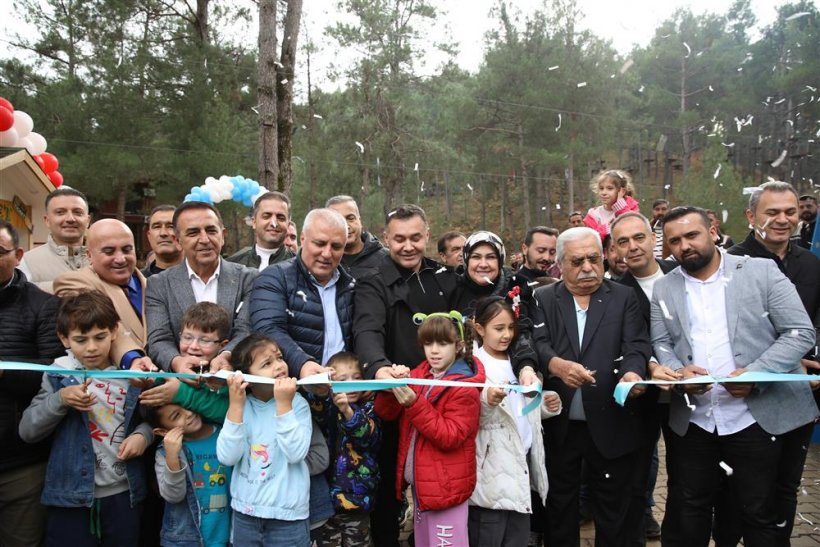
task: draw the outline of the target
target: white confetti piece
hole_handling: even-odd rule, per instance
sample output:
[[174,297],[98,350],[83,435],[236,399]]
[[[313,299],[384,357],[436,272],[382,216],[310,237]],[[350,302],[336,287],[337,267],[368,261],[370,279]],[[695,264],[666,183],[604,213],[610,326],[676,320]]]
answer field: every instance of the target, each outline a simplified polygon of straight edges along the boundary
[[797,512],[798,517],[805,522],[813,526],[814,524],[813,522],[807,519],[799,512]]
[[362,153],[364,153],[365,149],[364,145],[358,141],[355,141],[356,146],[359,148],[359,152]]
[[286,309],[286,314],[292,317],[296,316],[295,315],[290,309]]
[[659,306],[660,306],[664,316],[667,320],[671,320],[674,318],[673,317],[670,313],[667,306],[666,305],[664,300],[660,300],[659,302]]
[[555,128],[556,133],[558,131],[559,131],[562,125],[562,117],[561,113],[558,113],[558,124]]
[[718,165],[714,173],[713,178],[716,179],[719,177],[722,168],[722,164],[718,164]]
[[548,71],[552,71],[555,70],[559,68],[559,65],[555,65],[548,68]]
[[286,85],[287,84],[289,80],[287,79],[283,79],[282,81],[281,79],[281,84],[284,85]]
[[412,169],[416,172],[418,172],[419,168],[419,166],[417,162],[416,162],[414,166],[414,169]]
[[321,115],[317,114],[313,114],[313,117],[317,119],[323,119],[323,117]]
[[691,47],[685,42],[683,42],[683,46],[686,48],[687,52],[687,53],[685,56],[685,58],[689,58],[689,57],[691,54]]
[[466,185],[468,189],[469,189],[472,194],[474,190],[472,186],[468,183]]
[[729,214],[728,210],[724,209],[723,209],[721,213],[722,215],[722,222],[725,223],[727,222],[729,215]]
[[486,281],[488,284],[493,285],[494,285],[493,281],[488,277],[486,276],[482,276],[482,279]]
[[783,521],[782,523],[778,523],[775,525],[779,528],[785,528],[787,521]]
[[638,90],[639,93],[643,93],[644,89],[645,89],[645,85],[641,85],[639,89]]
[[790,336],[794,337],[798,337],[799,335],[799,331],[796,329],[792,329],[790,332]]
[[774,436],[771,437],[772,442],[775,442],[776,441],[776,437]]
[[630,58],[625,62],[623,64],[619,70],[620,74],[624,74],[630,67],[634,65],[634,60]]
[[545,323],[534,324],[534,328],[543,328],[545,325]]
[[305,303],[306,301],[307,303],[307,296],[305,292],[301,290],[300,290],[296,292],[296,295],[301,297]]
[[606,479],[609,479],[610,478],[610,474],[608,473],[606,473],[605,476]]
[[443,266],[434,272],[436,274],[442,273],[447,271],[447,268],[444,266]]
[[425,183],[422,179],[420,187],[420,192],[424,192],[424,189]]
[[686,406],[691,410],[689,411],[694,411],[696,408],[694,404],[692,404],[687,393],[684,393],[684,397],[686,404]]
[[714,89],[712,85],[709,85],[708,88],[710,92],[714,92]]
[[561,209],[561,205],[557,203],[556,205],[556,209],[559,210]]
[[802,488],[801,491],[802,491],[802,495],[807,496],[808,496],[808,493],[806,489],[804,488]]
[[727,464],[723,461],[719,462],[720,467],[724,470],[727,476],[731,476],[733,473],[733,469]]
[[808,12],[803,11],[805,12],[800,12],[793,14],[788,17],[785,18],[785,21],[789,21],[804,17],[811,14],[812,13]]
[[613,372],[616,376],[618,374],[619,370],[620,369],[614,369]]
[[577,88],[587,87],[587,82],[580,82],[577,84]]

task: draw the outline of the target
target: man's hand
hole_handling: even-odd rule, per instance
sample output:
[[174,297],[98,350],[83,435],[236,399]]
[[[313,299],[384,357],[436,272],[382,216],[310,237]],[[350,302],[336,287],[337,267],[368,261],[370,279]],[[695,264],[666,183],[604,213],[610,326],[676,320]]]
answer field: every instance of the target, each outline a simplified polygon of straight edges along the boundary
[[507,395],[504,389],[499,387],[487,387],[487,401],[489,405],[494,407],[499,405]]
[[144,452],[148,445],[147,440],[141,433],[133,433],[124,440],[121,444],[117,456],[120,461],[124,461],[141,456]]
[[[335,371],[330,367],[323,367],[318,363],[314,361],[306,361],[302,366],[299,372],[299,379],[301,379],[318,374],[327,373],[332,380],[332,378]],[[330,390],[330,384],[308,384],[303,386],[305,390],[313,393],[320,397],[326,397]]]
[[231,353],[227,351],[223,351],[211,360],[210,365],[210,373],[216,373],[222,370],[233,371],[233,368],[230,362]]
[[[721,384],[729,394],[736,398],[743,398],[749,396],[754,386],[754,383],[723,383]],[[741,375],[746,372],[746,368],[738,368],[729,375],[729,377],[736,377]]]
[[[173,358],[170,365],[172,371],[178,373],[197,374],[199,369],[204,366],[208,366],[206,362],[198,356],[180,355]],[[199,380],[195,379],[182,379],[180,380],[194,387],[199,386]]]
[[[630,398],[635,398],[639,396],[644,394],[646,390],[646,384],[635,384],[630,390],[628,396]],[[639,375],[635,373],[630,371],[623,374],[623,375],[619,383],[630,382],[638,382],[644,380]]]
[[581,364],[558,357],[554,357],[549,364],[549,370],[553,375],[557,376],[568,386],[576,389],[581,387],[586,384],[595,383],[594,372],[589,370]]
[[[649,365],[650,378],[653,380],[672,381],[677,381],[682,379],[683,377],[681,373],[675,371],[669,367],[654,362],[650,362]],[[656,387],[666,391],[670,390],[673,386],[669,384],[660,384]]]
[[62,400],[65,405],[82,412],[90,411],[97,399],[93,394],[88,393],[87,388],[94,380],[88,377],[83,384],[69,386],[62,388],[59,392]]
[[375,379],[385,380],[407,378],[410,374],[410,369],[403,365],[394,364],[389,367],[382,367],[377,370],[375,375]]
[[414,390],[407,386],[399,386],[401,387],[390,388],[399,403],[405,408],[411,406],[416,400],[417,396]]
[[[801,364],[804,373],[808,373],[809,370],[820,370],[820,362],[816,360],[806,359],[801,359]],[[816,381],[810,381],[809,383],[812,390],[814,391],[820,388],[820,378]]]
[[161,406],[171,403],[179,390],[180,380],[176,378],[168,378],[164,383],[142,392],[139,397],[141,404],[148,406]]
[[[149,357],[143,356],[133,360],[131,363],[130,370],[134,370],[144,372],[156,372],[159,370]],[[135,387],[141,389],[145,389],[149,388],[154,384],[155,380],[151,378],[147,378],[141,379],[137,378],[133,378],[128,382]]]
[[[700,366],[694,365],[688,365],[678,370],[684,380],[701,376],[708,375],[708,371]],[[682,386],[685,393],[700,395],[706,393],[712,388],[712,384],[690,384]]]

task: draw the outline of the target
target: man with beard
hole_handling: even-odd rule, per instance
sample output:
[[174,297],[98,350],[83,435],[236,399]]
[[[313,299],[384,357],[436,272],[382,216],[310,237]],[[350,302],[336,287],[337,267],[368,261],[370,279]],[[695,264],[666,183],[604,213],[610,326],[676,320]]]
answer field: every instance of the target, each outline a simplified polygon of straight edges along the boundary
[[605,277],[614,281],[618,281],[627,271],[627,265],[625,261],[619,254],[618,249],[611,235],[607,234],[604,238],[602,244],[605,253],[606,261],[606,268]]
[[182,250],[174,233],[172,220],[175,207],[171,205],[159,205],[152,210],[148,218],[147,237],[155,259],[145,266],[142,271],[143,275],[147,278],[179,263],[182,259]]
[[[809,317],[814,319],[816,329],[820,324],[820,259],[796,244],[789,238],[798,223],[798,196],[793,186],[785,182],[774,181],[763,184],[751,195],[746,213],[750,225],[754,227],[745,240],[731,248],[728,253],[733,255],[757,257],[772,260],[783,274],[793,283]],[[783,435],[783,447],[778,475],[778,485],[776,506],[779,514],[776,522],[786,524],[778,529],[783,544],[787,545],[792,531],[798,490],[807,453],[803,447],[808,446],[815,424],[809,423]],[[737,543],[740,539],[740,515],[730,503],[723,503],[723,497],[717,511],[715,537],[722,544]],[[804,356],[800,363],[807,369],[816,370],[820,367],[813,349],[810,355]],[[820,393],[815,390],[815,402]]]
[[372,234],[363,230],[359,208],[354,198],[346,195],[338,195],[327,200],[325,207],[336,211],[344,217],[347,223],[347,237],[341,264],[353,278],[359,279],[375,271],[378,263],[388,252]]
[[53,281],[60,273],[80,270],[88,265],[88,258],[84,240],[90,221],[88,201],[84,194],[70,187],[64,186],[47,195],[45,202],[46,213],[44,219],[49,232],[48,239],[46,243],[25,253],[19,267],[28,280],[47,292],[53,292]]
[[[792,283],[778,270],[774,261],[724,254],[716,248],[717,231],[702,208],[677,207],[664,216],[664,234],[670,250],[681,266],[654,283],[651,315],[654,354],[684,379],[707,375],[717,378],[736,377],[748,372],[800,373],[800,359],[816,344],[816,333]],[[745,383],[689,384],[674,392],[670,405],[669,425],[673,438],[675,486],[668,495],[678,506],[679,527],[663,530],[664,545],[707,546],[710,540],[714,508],[726,474],[732,503],[741,513],[741,531],[747,547],[778,545],[777,478],[785,434],[814,421],[819,413],[807,382],[775,382],[764,385]]]
[[244,248],[225,260],[236,263],[262,271],[268,266],[290,259],[295,255],[284,245],[287,234],[288,223],[290,216],[290,199],[280,192],[272,191],[261,195],[254,203],[251,214],[252,224],[255,237],[255,246]]
[[802,222],[800,230],[800,245],[807,249],[811,248],[816,226],[817,214],[817,198],[813,195],[808,194],[799,197],[799,204],[800,218]]
[[[629,513],[641,439],[640,418],[631,402],[622,408],[614,403],[612,395],[616,382],[641,380],[645,376],[650,347],[646,325],[641,319],[634,290],[603,278],[603,253],[599,233],[587,227],[566,229],[557,239],[557,256],[564,277],[562,281],[535,290],[532,305],[533,339],[538,357],[538,366],[545,380],[544,388],[556,391],[561,398],[565,412],[543,423],[549,483],[547,545],[577,545],[579,541],[579,494],[582,462],[586,464],[586,478],[596,530],[596,545],[624,545],[644,516]],[[645,390],[639,384],[630,391],[631,398],[639,395]]]
[[650,222],[650,226],[655,236],[655,246],[653,250],[654,255],[658,259],[664,258],[663,239],[663,224],[662,220],[664,216],[668,211],[669,203],[666,199],[658,199],[653,202],[652,209],[652,218]]
[[557,229],[544,226],[536,226],[528,230],[521,248],[524,259],[524,263],[516,273],[531,282],[538,278],[545,277],[552,277],[559,280],[562,272],[556,261],[557,240],[559,233]]

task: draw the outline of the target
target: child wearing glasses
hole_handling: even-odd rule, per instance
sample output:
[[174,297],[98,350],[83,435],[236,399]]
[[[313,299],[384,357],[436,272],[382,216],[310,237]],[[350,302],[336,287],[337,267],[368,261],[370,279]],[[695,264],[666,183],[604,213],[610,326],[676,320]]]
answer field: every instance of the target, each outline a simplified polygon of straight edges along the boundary
[[590,208],[584,220],[585,225],[597,231],[603,239],[610,231],[610,223],[615,217],[630,211],[639,212],[639,203],[633,198],[634,188],[630,175],[624,170],[608,170],[600,173],[593,178],[590,185],[591,189],[597,196],[601,204],[596,207]]

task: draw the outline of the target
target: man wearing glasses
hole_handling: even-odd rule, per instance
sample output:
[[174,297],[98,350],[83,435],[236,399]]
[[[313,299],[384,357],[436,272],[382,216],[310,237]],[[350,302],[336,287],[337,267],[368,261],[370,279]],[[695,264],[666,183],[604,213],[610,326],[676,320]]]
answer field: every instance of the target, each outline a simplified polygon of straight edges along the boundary
[[[640,446],[641,419],[631,401],[623,408],[615,404],[612,395],[616,383],[644,379],[651,352],[648,333],[633,289],[603,278],[603,253],[600,236],[590,228],[578,227],[565,230],[557,239],[557,258],[563,274],[562,282],[536,289],[532,308],[533,336],[539,361],[538,366],[546,380],[544,388],[558,392],[566,410],[559,416],[544,422],[544,439],[547,450],[547,469],[550,487],[547,503],[549,519],[548,545],[573,545],[579,543],[579,494],[582,460],[586,465],[597,539],[607,545],[625,544],[629,532],[642,523],[629,520],[630,491],[638,467],[636,453]],[[643,393],[642,386],[635,386],[629,396],[635,397]]]

